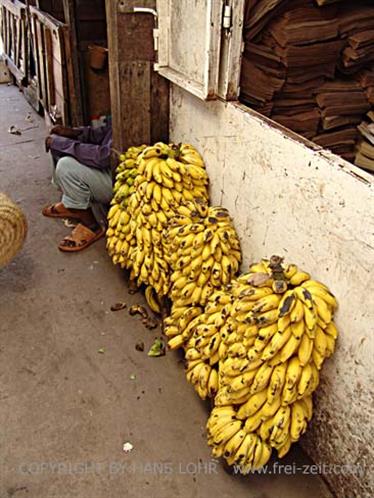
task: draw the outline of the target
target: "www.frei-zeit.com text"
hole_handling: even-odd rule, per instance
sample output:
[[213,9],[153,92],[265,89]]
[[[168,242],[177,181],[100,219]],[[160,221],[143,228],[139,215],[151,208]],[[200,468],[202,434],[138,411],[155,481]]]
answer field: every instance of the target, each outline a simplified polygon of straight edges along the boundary
[[[207,461],[179,462],[152,462],[136,463],[116,461],[110,462],[37,462],[23,463],[18,466],[17,472],[26,475],[55,474],[66,475],[107,473],[111,475],[138,474],[153,474],[157,475],[184,474],[196,475],[201,474],[218,474],[222,469],[218,460],[211,459]],[[344,475],[352,475],[363,476],[368,470],[363,465],[357,464],[310,464],[282,463],[275,461],[255,471],[248,472],[239,466],[232,466],[232,474],[244,474],[248,473],[259,474],[278,475],[282,474],[289,475],[299,474],[312,475],[325,475],[329,474]]]

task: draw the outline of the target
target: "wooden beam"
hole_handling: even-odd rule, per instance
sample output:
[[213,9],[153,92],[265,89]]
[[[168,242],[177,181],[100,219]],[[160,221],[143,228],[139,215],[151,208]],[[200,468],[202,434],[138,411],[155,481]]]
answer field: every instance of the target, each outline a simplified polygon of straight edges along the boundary
[[[45,41],[46,59],[46,66],[47,84],[48,98],[49,106],[53,106],[56,102],[55,97],[54,74],[53,69],[53,53],[51,33],[49,29],[45,27],[44,30]],[[47,113],[49,109],[46,109]]]
[[21,12],[25,10],[25,4],[17,0],[13,1],[9,0],[0,0],[0,5],[4,5],[6,9],[14,15],[19,17],[21,14]]
[[112,117],[113,141],[113,147],[119,151],[123,150],[124,146],[124,142],[122,129],[121,118],[122,109],[120,108],[121,102],[120,86],[119,81],[120,77],[118,67],[118,48],[119,44],[118,21],[118,11],[116,7],[116,2],[110,0],[106,0],[106,7],[107,27],[108,37],[109,61],[109,71]]
[[19,85],[22,85],[24,81],[24,74],[15,65],[10,57],[6,54],[5,55],[5,60],[6,64],[10,71],[12,73],[16,80]]
[[56,19],[47,13],[44,12],[33,6],[30,6],[29,10],[32,15],[36,15],[40,22],[47,27],[51,29],[53,29],[57,27],[61,27],[64,25],[60,21]]
[[64,33],[65,51],[68,79],[68,86],[70,105],[70,118],[72,126],[79,126],[84,124],[84,119],[83,104],[84,98],[80,75],[80,64],[77,40],[75,7],[73,0],[63,0],[63,5],[65,21]]
[[147,144],[161,140],[168,141],[169,107],[169,83],[154,72],[153,67],[155,56],[153,41],[154,17],[148,14],[133,14],[133,6],[155,8],[155,0],[126,0],[106,0],[109,59],[109,67],[114,149],[123,151],[132,145]]
[[42,79],[42,73],[41,62],[39,56],[38,57],[39,51],[39,42],[37,34],[37,21],[35,16],[30,15],[29,36],[31,36],[33,50],[33,54],[35,63],[35,68],[37,84],[37,89],[39,102],[41,103],[42,99],[42,87],[41,83]]

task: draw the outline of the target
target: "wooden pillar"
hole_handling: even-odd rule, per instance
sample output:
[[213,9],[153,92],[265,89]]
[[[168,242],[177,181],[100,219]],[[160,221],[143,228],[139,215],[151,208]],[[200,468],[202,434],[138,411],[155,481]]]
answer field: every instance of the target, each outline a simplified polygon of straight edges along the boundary
[[68,83],[70,107],[70,121],[72,126],[80,126],[84,124],[84,117],[83,113],[84,105],[84,101],[83,90],[81,82],[81,78],[79,54],[76,29],[76,17],[74,0],[63,0],[64,17],[66,26],[63,31],[64,37],[65,54],[67,67]]
[[155,8],[155,0],[106,0],[108,38],[109,58],[109,67],[113,132],[113,146],[118,152],[123,151],[132,145],[149,144],[159,141],[168,141],[169,115],[169,83],[152,69],[155,59],[153,36],[153,30],[155,26],[154,15],[133,13],[133,7],[144,7]]

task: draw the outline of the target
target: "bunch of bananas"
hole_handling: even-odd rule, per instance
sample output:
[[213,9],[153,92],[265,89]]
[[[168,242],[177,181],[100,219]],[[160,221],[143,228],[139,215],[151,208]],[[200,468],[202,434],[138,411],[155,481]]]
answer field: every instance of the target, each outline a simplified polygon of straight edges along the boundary
[[193,361],[189,361],[186,365],[186,378],[194,387],[200,398],[204,400],[207,398],[214,398],[218,390],[219,379],[218,378],[218,372],[217,368],[212,366],[208,363],[199,359]]
[[120,163],[116,170],[116,177],[113,189],[113,197],[111,203],[111,207],[108,213],[107,246],[108,252],[114,264],[120,264],[124,269],[126,266],[126,260],[132,238],[129,235],[129,227],[130,215],[127,209],[130,196],[135,192],[134,182],[137,175],[137,166],[136,162],[139,155],[147,146],[143,145],[138,147],[130,147],[126,152],[120,156]]
[[[264,415],[263,420],[251,427],[249,423],[243,421],[243,412],[252,413],[252,417],[267,403],[265,395],[259,393],[254,395],[247,402],[244,410],[244,404],[238,409],[236,405],[226,405],[213,408],[207,424],[208,444],[213,447],[212,453],[215,458],[224,457],[230,465],[236,464],[241,467],[242,472],[246,473],[263,467],[270,459],[273,447],[277,449],[279,458],[285,457],[293,441],[297,441],[302,433],[306,430],[307,424],[312,418],[312,400],[311,396],[306,397],[287,406],[280,407],[273,416]],[[258,427],[253,430],[253,426]]]
[[259,435],[255,432],[247,432],[243,426],[242,421],[236,418],[236,408],[231,405],[213,408],[207,424],[208,440],[208,444],[213,447],[212,453],[215,458],[224,457],[227,461],[229,465],[235,464],[241,467],[242,472],[245,473],[260,468],[267,463],[271,455],[272,450],[269,444],[263,441]]
[[[169,338],[168,344],[171,350],[181,347],[185,347],[185,352],[187,379],[193,386],[202,399],[214,398],[217,393],[219,387],[218,362],[226,357],[227,348],[221,339],[220,330],[226,319],[227,306],[231,301],[231,297],[223,291],[213,291],[204,310],[197,306],[193,307],[189,306],[184,307],[182,318],[187,316],[191,319],[187,322],[183,320],[178,320],[178,314],[172,315],[166,319],[165,333]],[[174,311],[176,306],[172,305]]]
[[[123,268],[128,268],[128,256],[131,248],[135,245],[136,241],[133,237],[131,232],[130,221],[131,217],[127,209],[122,209],[120,204],[114,204],[110,209],[108,215],[108,220],[109,226],[107,230],[107,248],[109,256],[111,257],[114,264],[119,264]],[[134,281],[135,277],[134,272],[131,272],[130,279]]]
[[137,166],[136,162],[139,155],[147,146],[143,145],[138,147],[130,147],[126,152],[119,157],[121,161],[116,170],[116,178],[113,189],[113,198],[111,204],[120,204],[122,208],[126,208],[128,203],[128,198],[135,191],[134,185],[135,179],[138,174]]
[[239,269],[241,258],[240,242],[227,210],[221,207],[206,207],[199,204],[196,210],[183,206],[178,209],[178,215],[167,231],[165,242],[170,264],[173,270],[171,278],[172,285],[170,295],[173,302],[183,306],[192,305],[205,305],[210,295],[216,290],[227,284],[232,280]]
[[[170,270],[165,253],[163,241],[165,229],[177,213],[177,209],[187,202],[194,203],[195,199],[208,199],[208,177],[202,160],[198,153],[189,146],[173,146],[159,143],[154,146],[146,148],[138,159],[138,175],[134,184],[136,191],[129,201],[130,223],[131,233],[136,242],[131,249],[128,258],[128,265],[133,271],[139,285],[143,283],[154,288],[158,296],[164,296],[168,294],[170,285]],[[188,160],[194,163],[184,163]],[[185,153],[187,148],[189,153]]]
[[226,348],[225,358],[219,360],[219,389],[215,398],[215,407],[207,424],[209,444],[213,446],[213,455],[224,456],[230,464],[235,463],[241,465],[244,471],[259,468],[270,458],[272,448],[276,448],[280,457],[285,455],[293,442],[298,440],[305,431],[312,416],[312,394],[319,384],[319,372],[325,359],[333,354],[337,330],[332,320],[337,304],[335,298],[322,283],[311,280],[310,275],[293,265],[284,268],[280,258],[274,256],[270,261],[264,260],[250,268],[250,272],[233,281],[226,294],[231,297],[231,302],[224,307],[226,319],[220,330],[220,337]]
[[[227,210],[220,207],[211,207],[207,209],[200,202],[194,211],[191,206],[182,206],[167,232],[165,239],[166,252],[169,256],[169,263],[173,270],[171,278],[172,286],[170,294],[173,302],[174,319],[172,314],[168,321],[164,331],[168,337],[170,349],[185,347],[187,379],[192,384],[202,399],[209,397],[213,399],[218,390],[218,363],[220,356],[224,358],[225,349],[221,347],[220,329],[226,318],[224,305],[228,303],[225,293],[218,290],[230,282],[238,271],[241,259],[240,244]],[[189,323],[179,322],[177,310],[183,310],[187,317],[189,312],[193,318]],[[203,312],[201,307],[206,306]]]
[[171,349],[176,349],[182,347],[189,339],[195,326],[199,323],[200,318],[203,312],[203,308],[199,306],[180,306],[173,303],[172,306],[170,315],[164,319],[164,332],[169,340],[168,344]]
[[[119,213],[113,208],[109,211],[109,233],[114,237],[118,237],[113,241],[108,239],[108,250],[114,255],[113,261],[130,270],[130,279],[137,280],[138,285],[145,284],[153,288],[158,296],[164,296],[168,294],[170,285],[170,270],[163,243],[164,230],[170,222],[178,213],[178,208],[188,203],[205,206],[208,199],[208,178],[202,158],[192,146],[183,144],[179,145],[169,145],[162,143],[158,143],[153,146],[144,148],[136,158],[136,167],[137,173],[132,186],[133,191],[128,199],[125,214]],[[113,228],[118,226],[117,231]]]

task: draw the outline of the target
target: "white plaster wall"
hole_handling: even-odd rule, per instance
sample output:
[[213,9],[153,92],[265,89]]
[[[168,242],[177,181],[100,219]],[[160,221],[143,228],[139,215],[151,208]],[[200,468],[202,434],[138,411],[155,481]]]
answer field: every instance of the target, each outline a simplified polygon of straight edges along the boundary
[[250,262],[276,254],[282,255],[289,261],[297,264],[328,285],[338,298],[340,306],[336,319],[340,332],[336,353],[324,366],[320,388],[315,398],[315,415],[309,430],[303,439],[303,445],[316,463],[360,465],[362,474],[356,472],[352,475],[324,475],[339,497],[374,497],[373,449],[374,391],[374,336],[373,332],[374,274],[374,236],[373,181],[370,175],[327,152],[311,148],[311,144],[240,105],[218,101],[203,102],[173,85],[171,101],[170,141],[193,143],[204,156],[211,181],[212,204],[221,204],[229,209],[241,239],[245,269]]

